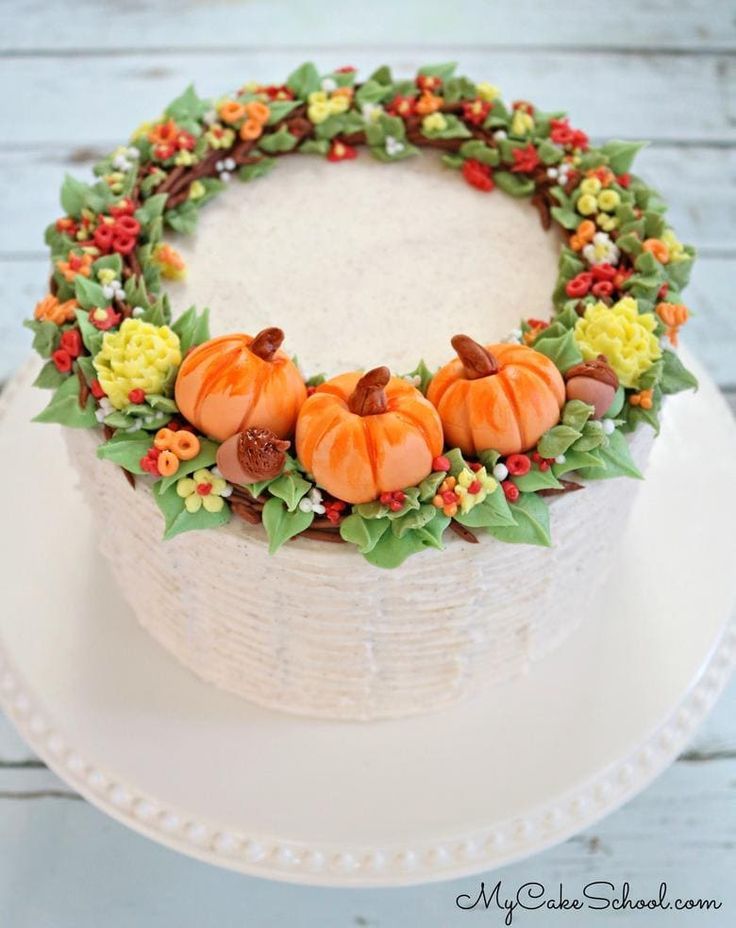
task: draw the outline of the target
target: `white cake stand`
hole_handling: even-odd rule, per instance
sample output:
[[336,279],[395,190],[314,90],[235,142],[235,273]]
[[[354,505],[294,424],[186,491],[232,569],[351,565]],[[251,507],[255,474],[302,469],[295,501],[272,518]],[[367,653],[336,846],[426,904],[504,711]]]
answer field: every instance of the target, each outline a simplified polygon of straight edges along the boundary
[[199,682],[151,641],[124,605],[96,548],[88,514],[81,501],[56,428],[27,422],[44,401],[24,374],[6,391],[0,437],[4,547],[0,571],[5,604],[0,622],[0,689],[2,705],[33,749],[67,782],[103,811],[156,841],[208,862],[265,877],[322,885],[394,885],[444,879],[487,869],[534,853],[593,823],[646,786],[679,753],[726,683],[736,651],[736,629],[727,626],[736,590],[736,492],[733,484],[736,430],[722,399],[705,375],[700,393],[673,399],[627,537],[610,541],[616,565],[596,611],[568,641],[524,679],[488,689],[484,696],[440,714],[406,720],[361,724],[303,720],[261,710]]

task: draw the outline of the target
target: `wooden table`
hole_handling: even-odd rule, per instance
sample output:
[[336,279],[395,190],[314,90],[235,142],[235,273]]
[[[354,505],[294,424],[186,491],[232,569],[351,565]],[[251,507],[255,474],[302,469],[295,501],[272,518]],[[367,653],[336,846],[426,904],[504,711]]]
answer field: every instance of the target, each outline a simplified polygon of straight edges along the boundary
[[[30,342],[19,323],[43,292],[47,261],[41,235],[44,224],[57,214],[58,189],[64,171],[81,172],[124,137],[127,130],[157,112],[193,78],[202,93],[217,93],[243,79],[279,80],[302,59],[313,58],[325,69],[349,63],[365,69],[387,61],[405,73],[425,62],[458,59],[466,73],[498,83],[509,98],[530,98],[545,109],[563,107],[595,137],[652,138],[637,168],[665,193],[676,230],[700,251],[687,301],[699,314],[688,327],[687,339],[736,407],[736,319],[733,290],[736,273],[736,62],[736,27],[731,3],[660,0],[595,5],[561,1],[518,0],[512,5],[474,0],[443,4],[379,0],[363,5],[324,0],[320,3],[169,0],[108,3],[5,0],[0,11],[0,108],[4,130],[0,146],[0,378],[8,377],[27,354]],[[278,885],[223,872],[180,857],[131,833],[80,800],[30,754],[5,721],[0,718],[0,926],[11,928],[116,928],[120,926],[347,926],[445,926],[472,917],[455,909],[454,897],[477,886],[473,880],[393,891],[329,891]],[[650,894],[666,879],[673,895],[722,898],[722,910],[699,916],[648,913],[635,918],[644,925],[735,925],[736,803],[736,686],[732,686],[688,751],[647,791],[598,826],[537,857],[486,876],[489,884],[501,877],[508,889],[532,879],[576,893],[589,880],[633,881],[638,892]],[[567,914],[559,922],[569,925],[607,924],[610,917]],[[553,916],[520,915],[515,923],[551,924]],[[497,912],[487,923],[503,923]]]

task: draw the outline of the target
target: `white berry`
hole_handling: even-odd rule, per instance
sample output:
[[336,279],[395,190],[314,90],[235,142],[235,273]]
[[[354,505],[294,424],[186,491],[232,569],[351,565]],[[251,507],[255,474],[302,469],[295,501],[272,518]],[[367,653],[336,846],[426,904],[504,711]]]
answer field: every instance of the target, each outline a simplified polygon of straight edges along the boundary
[[604,433],[608,435],[612,434],[615,430],[615,422],[611,419],[605,419],[601,421]]
[[499,462],[494,467],[492,472],[495,479],[499,481],[505,480],[508,476],[508,469],[506,465]]

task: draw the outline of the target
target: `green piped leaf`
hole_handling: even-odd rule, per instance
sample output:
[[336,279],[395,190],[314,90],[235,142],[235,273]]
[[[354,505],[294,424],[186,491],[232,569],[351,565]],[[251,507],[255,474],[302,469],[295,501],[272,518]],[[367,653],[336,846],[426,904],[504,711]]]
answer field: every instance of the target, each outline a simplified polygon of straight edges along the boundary
[[319,73],[313,62],[306,62],[293,71],[287,79],[287,85],[300,100],[306,100],[310,93],[320,90],[321,82]]
[[190,513],[185,506],[184,499],[179,497],[175,486],[171,486],[163,493],[159,492],[160,486],[158,482],[153,486],[155,500],[164,517],[165,522],[164,539],[169,540],[179,534],[189,531],[207,529],[213,529],[227,523],[230,519],[231,513],[229,507],[226,503],[219,512],[211,513],[202,506],[196,513]]
[[179,338],[181,352],[183,356],[190,348],[201,344],[210,338],[209,327],[209,309],[205,308],[199,315],[195,307],[191,306],[170,326]]
[[514,173],[503,171],[498,171],[494,173],[493,178],[497,187],[512,196],[519,198],[525,197],[531,195],[534,191],[535,185],[533,180]]
[[517,523],[500,485],[493,492],[489,494],[483,502],[475,506],[466,513],[458,512],[454,520],[469,528],[511,527]]
[[375,519],[365,519],[355,512],[345,518],[340,525],[340,536],[347,542],[356,545],[361,554],[366,554],[374,548],[382,536],[389,528],[391,524],[388,519],[383,518]]
[[547,489],[551,488],[558,489],[562,489],[562,484],[558,481],[551,468],[549,468],[544,472],[537,467],[533,467],[527,474],[510,478],[522,493],[531,493],[543,489]]
[[274,554],[285,542],[309,528],[314,518],[313,511],[305,512],[297,508],[291,513],[284,502],[280,499],[273,497],[264,506],[262,512],[262,521],[269,540],[269,553]]
[[277,158],[263,157],[253,163],[244,165],[239,169],[238,176],[241,181],[247,182],[266,175],[272,170],[276,163]]
[[269,492],[274,496],[279,498],[284,501],[289,512],[294,512],[300,501],[312,488],[313,485],[293,471],[288,473],[284,473],[269,484]]
[[215,463],[218,447],[216,442],[205,439],[200,439],[200,450],[195,457],[187,461],[181,461],[178,469],[175,474],[163,478],[157,484],[160,493],[165,493],[180,479],[193,473],[198,470],[212,467]]
[[663,369],[660,384],[661,389],[664,394],[674,394],[687,389],[698,389],[698,380],[682,363],[678,355],[673,351],[665,349],[662,357]]
[[583,360],[581,352],[575,341],[573,330],[569,328],[564,334],[550,337],[545,335],[544,330],[537,338],[533,344],[533,348],[548,357],[562,373]]
[[515,504],[510,507],[516,523],[514,526],[489,526],[490,533],[500,541],[519,544],[533,544],[547,547],[551,545],[551,539],[549,523],[549,511],[547,505],[541,497],[533,493],[522,493]]
[[151,435],[141,430],[133,433],[121,432],[116,434],[97,448],[97,456],[101,459],[108,460],[124,468],[129,472],[140,475],[146,473],[140,465],[140,461],[146,454],[151,446]]
[[276,132],[262,136],[259,141],[258,146],[261,150],[270,154],[288,152],[292,150],[298,142],[298,138],[290,132],[286,126],[282,126]]
[[641,474],[633,460],[625,437],[618,429],[609,436],[607,445],[599,447],[596,452],[604,467],[579,468],[578,473],[585,479],[591,480],[625,476],[642,479]]
[[95,404],[93,398],[89,396],[83,408],[79,403],[79,380],[75,377],[69,377],[56,389],[47,407],[33,419],[34,422],[49,423],[58,423],[69,427],[80,428],[91,428],[98,424],[95,415]]

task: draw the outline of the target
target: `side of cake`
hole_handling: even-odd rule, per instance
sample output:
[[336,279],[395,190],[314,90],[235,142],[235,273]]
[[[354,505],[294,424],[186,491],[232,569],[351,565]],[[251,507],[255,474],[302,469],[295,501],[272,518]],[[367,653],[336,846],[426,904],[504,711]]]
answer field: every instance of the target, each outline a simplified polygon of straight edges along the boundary
[[[525,100],[506,106],[493,86],[454,76],[453,65],[427,66],[413,80],[397,80],[383,67],[361,84],[350,67],[323,76],[305,64],[279,86],[250,85],[216,101],[201,100],[191,88],[95,169],[100,179],[92,186],[68,178],[61,193],[64,216],[46,231],[54,265],[50,294],[35,308],[34,345],[46,361],[37,383],[55,391],[38,420],[75,427],[67,442],[99,520],[103,551],[143,626],[182,662],[210,682],[274,708],[333,717],[376,718],[426,711],[520,672],[567,635],[591,607],[634,497],[631,483],[603,478],[641,477],[664,396],[696,385],[673,349],[689,312],[680,299],[694,256],[666,223],[661,198],[629,170],[640,143],[611,142],[596,148],[560,114],[541,113]],[[275,315],[255,331],[213,280],[212,305],[234,328],[212,339],[207,311],[193,306],[174,320],[162,281],[182,279],[188,266],[166,231],[193,233],[200,208],[223,189],[235,171],[248,182],[270,171],[284,154],[320,155],[329,163],[352,160],[364,145],[379,162],[402,161],[425,148],[436,149],[478,197],[496,190],[530,203],[561,249],[548,301],[509,332],[478,299],[446,316],[400,295],[416,343],[366,371],[332,367],[328,328],[321,328],[318,347],[327,372],[302,371],[303,355],[288,333],[299,329],[308,361],[318,355],[287,300],[276,301]],[[430,328],[447,354],[399,367],[407,357],[422,357],[422,332]],[[368,259],[371,246],[363,233],[341,264]],[[328,326],[341,327],[340,307],[322,312]],[[273,286],[292,286],[276,264]],[[359,316],[348,342],[361,345]],[[156,543],[163,515],[165,544]]]

